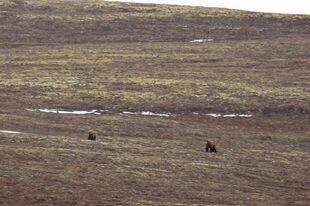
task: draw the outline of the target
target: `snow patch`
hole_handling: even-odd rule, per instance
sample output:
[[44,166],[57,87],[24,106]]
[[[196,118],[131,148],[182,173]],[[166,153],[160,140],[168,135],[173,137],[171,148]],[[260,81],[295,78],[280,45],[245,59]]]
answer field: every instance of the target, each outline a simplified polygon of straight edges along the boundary
[[252,115],[246,114],[229,114],[227,115],[223,115],[223,117],[243,117],[247,118],[252,117]]
[[227,118],[225,117],[232,118],[239,117],[248,118],[253,116],[254,115],[246,114],[223,114],[225,115],[213,113],[209,113],[208,115],[207,113],[207,116],[216,117],[222,117]]
[[79,115],[88,114],[94,114],[99,115],[103,112],[105,112],[108,110],[98,110],[94,109],[89,111],[79,110],[68,111],[60,109],[27,109],[25,110],[33,112],[38,111],[46,113],[50,113],[65,114],[75,114]]
[[197,112],[194,112],[191,114],[196,115],[204,115],[213,117],[218,118],[216,117],[231,118],[237,118],[235,117],[248,118],[253,117],[253,115],[249,114],[223,114],[215,113],[201,114]]
[[131,112],[126,111],[122,112],[122,114],[129,115],[135,115],[150,116],[156,116],[163,117],[167,117],[171,116],[171,114],[165,113],[156,113],[148,111],[136,112]]
[[138,115],[138,113],[130,112],[125,111],[120,114],[131,115]]
[[4,130],[0,130],[0,133],[5,133],[16,134],[20,134],[21,132],[14,131]]
[[145,112],[141,112],[141,115],[150,116],[156,116],[165,117],[169,117],[170,115],[171,114],[159,113],[155,113],[147,111]]
[[197,43],[210,42],[214,40],[214,39],[209,38],[207,39],[198,39],[190,41],[192,43]]
[[208,114],[207,115],[207,116],[216,117],[221,117],[223,115],[220,114],[210,113]]

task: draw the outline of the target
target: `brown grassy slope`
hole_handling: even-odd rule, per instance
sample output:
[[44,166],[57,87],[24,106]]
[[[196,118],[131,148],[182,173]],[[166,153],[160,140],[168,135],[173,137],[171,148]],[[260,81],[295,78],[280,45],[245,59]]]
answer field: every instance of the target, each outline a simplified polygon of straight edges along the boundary
[[292,113],[309,114],[310,93],[309,52],[310,40],[299,37],[293,38],[281,38],[274,40],[263,40],[233,41],[221,42],[217,41],[201,44],[195,44],[187,42],[173,43],[113,43],[96,45],[92,44],[24,46],[15,48],[0,47],[0,78],[2,102],[0,106],[4,112],[9,108],[21,109],[28,108],[54,108],[83,109],[108,109],[114,111],[121,111],[125,110],[138,111],[148,110],[155,111],[163,111],[175,113],[207,112],[272,113]]
[[[220,9],[116,3],[100,1],[13,1],[1,0],[0,6],[0,128],[25,132],[20,134],[0,134],[0,205],[295,205],[308,205],[310,194],[309,176],[310,74],[309,70],[310,60],[309,16],[265,14]],[[25,108],[101,109],[110,109],[104,115],[61,115],[26,111]],[[176,116],[165,118],[120,115],[119,112],[128,111],[142,111],[173,112]],[[214,118],[203,115],[210,112],[231,113],[253,113],[253,118]],[[216,154],[205,154],[204,149],[206,139],[215,140],[220,151]],[[98,141],[92,142],[86,140],[89,128],[99,132]],[[197,44],[188,41],[204,38],[214,38],[212,42]],[[192,115],[197,111],[201,115]]]
[[106,2],[93,0],[45,1],[41,1],[5,0],[1,2],[0,13],[1,30],[0,39],[1,43],[92,43],[115,42],[125,41],[129,42],[162,41],[187,41],[199,38],[214,38],[222,40],[233,39],[238,40],[257,39],[285,37],[299,35],[308,35],[310,30],[309,23],[310,17],[299,15],[288,15],[254,13],[234,10],[194,7],[170,6]]
[[[98,1],[1,1],[0,61],[1,95],[3,100],[2,107],[5,111],[10,102],[15,102],[15,109],[25,109],[21,107],[64,107],[74,109],[98,109],[105,108],[116,111],[125,110],[147,110],[186,113],[197,111],[206,112],[241,112],[268,113],[272,112],[289,113],[309,113],[309,79],[309,16],[295,15],[265,14],[232,10],[174,6],[116,3]],[[189,43],[190,39],[213,38],[213,42],[199,44]],[[16,44],[25,46],[15,48]]]
[[[36,115],[37,122],[27,121],[23,126],[32,125],[34,131],[40,128],[41,132],[53,133],[58,135],[20,134],[0,134],[0,154],[2,158],[0,169],[0,205],[156,205],[210,205],[214,204],[229,205],[306,205],[309,200],[309,143],[305,129],[297,130],[297,126],[292,125],[295,121],[290,121],[290,126],[295,130],[289,131],[284,128],[288,121],[269,116],[270,122],[257,118],[250,120],[220,120],[193,118],[169,119],[141,117],[132,117],[108,115],[98,116],[87,115],[82,117],[49,114],[51,115]],[[218,154],[208,154],[203,151],[206,138],[217,140]],[[95,125],[99,135],[96,142],[86,140],[87,136],[86,128]],[[76,123],[84,125],[76,129]],[[58,124],[51,123],[57,119]],[[68,122],[61,125],[61,121]]]

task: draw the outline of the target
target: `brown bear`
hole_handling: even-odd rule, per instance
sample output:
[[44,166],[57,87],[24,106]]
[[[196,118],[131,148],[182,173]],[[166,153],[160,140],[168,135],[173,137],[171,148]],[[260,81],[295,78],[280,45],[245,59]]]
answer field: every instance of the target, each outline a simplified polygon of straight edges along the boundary
[[216,149],[215,143],[208,140],[207,141],[206,148],[206,152],[212,152],[210,153],[214,152],[217,152]]
[[96,140],[96,132],[92,130],[89,131],[88,140]]

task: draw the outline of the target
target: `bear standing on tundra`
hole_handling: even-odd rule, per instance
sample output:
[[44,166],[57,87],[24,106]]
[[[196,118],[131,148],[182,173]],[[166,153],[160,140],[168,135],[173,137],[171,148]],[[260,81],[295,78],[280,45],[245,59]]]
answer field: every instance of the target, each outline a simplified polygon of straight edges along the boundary
[[96,132],[92,130],[89,131],[88,140],[96,140]]
[[208,151],[212,152],[210,153],[215,152],[216,153],[217,152],[216,149],[215,143],[208,140],[207,141],[206,148],[206,152],[210,152]]

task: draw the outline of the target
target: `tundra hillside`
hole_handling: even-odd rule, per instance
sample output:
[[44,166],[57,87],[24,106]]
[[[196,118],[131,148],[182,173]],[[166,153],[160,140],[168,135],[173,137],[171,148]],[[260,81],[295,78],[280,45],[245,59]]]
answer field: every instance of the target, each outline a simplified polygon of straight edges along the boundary
[[[108,2],[101,0],[0,0],[0,205],[308,205],[310,201],[310,49],[310,16],[258,13],[226,9]],[[217,153],[205,153],[206,140],[215,141]],[[87,141],[88,132],[91,128],[97,132],[97,141]],[[21,132],[11,134],[5,130]]]

